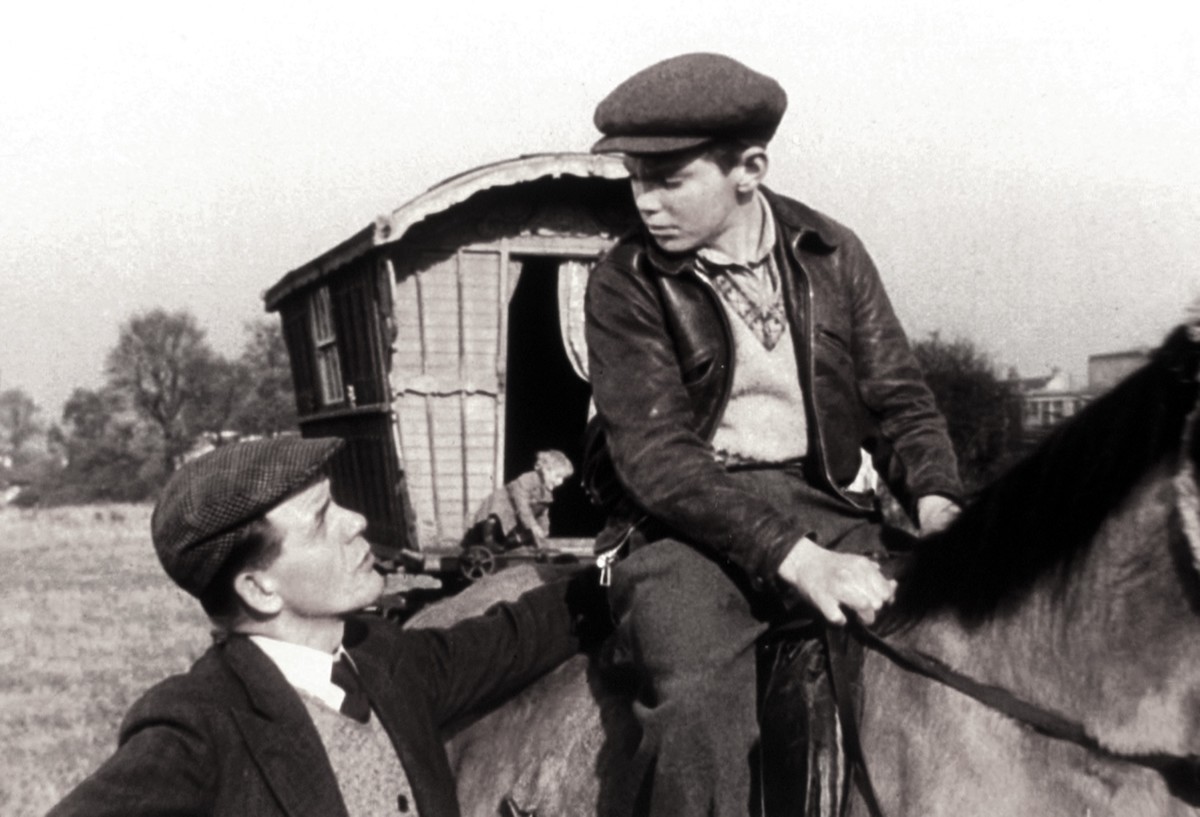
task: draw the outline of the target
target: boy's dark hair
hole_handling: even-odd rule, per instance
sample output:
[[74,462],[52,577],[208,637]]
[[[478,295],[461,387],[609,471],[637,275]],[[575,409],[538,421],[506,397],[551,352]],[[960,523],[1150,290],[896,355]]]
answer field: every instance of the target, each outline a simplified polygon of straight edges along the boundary
[[704,146],[703,153],[719,167],[726,175],[740,162],[745,151],[752,147],[765,147],[765,142],[742,139],[727,139],[714,141]]
[[239,538],[231,554],[206,588],[199,596],[200,603],[208,616],[219,624],[231,623],[243,610],[242,602],[234,588],[234,580],[243,570],[267,567],[277,558],[281,550],[282,538],[277,530],[266,518],[265,514],[248,523],[238,532]]

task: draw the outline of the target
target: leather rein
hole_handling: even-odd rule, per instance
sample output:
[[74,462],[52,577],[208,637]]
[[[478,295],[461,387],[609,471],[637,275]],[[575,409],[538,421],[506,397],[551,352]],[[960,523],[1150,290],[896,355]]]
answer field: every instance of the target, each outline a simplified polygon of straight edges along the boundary
[[824,627],[824,635],[829,663],[829,675],[853,777],[872,817],[884,817],[868,769],[860,738],[850,680],[854,669],[846,655],[851,635],[865,647],[876,651],[904,670],[923,676],[963,694],[1047,737],[1071,742],[1105,758],[1140,765],[1166,773],[1181,773],[1194,780],[1195,771],[1182,768],[1197,760],[1166,755],[1123,755],[1106,748],[1087,732],[1083,724],[1045,707],[1022,698],[1004,688],[978,681],[952,668],[940,660],[923,652],[890,642],[853,617],[845,628]]

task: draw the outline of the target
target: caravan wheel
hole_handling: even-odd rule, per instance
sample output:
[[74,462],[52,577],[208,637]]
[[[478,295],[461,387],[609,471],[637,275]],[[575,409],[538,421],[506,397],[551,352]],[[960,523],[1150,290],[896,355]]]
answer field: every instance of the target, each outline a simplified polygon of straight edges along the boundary
[[494,574],[497,569],[497,560],[495,555],[488,547],[481,545],[472,545],[460,556],[460,573],[469,581],[476,581],[484,576]]

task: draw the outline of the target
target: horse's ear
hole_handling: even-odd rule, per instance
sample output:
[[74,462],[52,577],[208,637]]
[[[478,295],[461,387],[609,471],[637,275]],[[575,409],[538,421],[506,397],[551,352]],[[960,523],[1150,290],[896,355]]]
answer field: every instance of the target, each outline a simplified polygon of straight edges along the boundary
[[1187,308],[1185,314],[1185,324],[1189,327],[1189,331],[1194,341],[1200,342],[1200,296],[1197,296]]
[[1197,381],[1200,370],[1200,316],[1196,321],[1179,326],[1169,334],[1154,356],[1157,361],[1169,370],[1175,372],[1182,381]]
[[1188,307],[1185,314],[1185,329],[1190,341],[1195,344],[1200,344],[1200,296],[1197,296]]

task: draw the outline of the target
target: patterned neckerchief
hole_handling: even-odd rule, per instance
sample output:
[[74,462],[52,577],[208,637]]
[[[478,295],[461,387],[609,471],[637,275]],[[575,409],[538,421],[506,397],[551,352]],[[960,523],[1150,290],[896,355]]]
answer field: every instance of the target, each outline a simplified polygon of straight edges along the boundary
[[762,211],[762,227],[755,256],[758,260],[745,264],[738,263],[717,249],[703,248],[697,251],[698,267],[707,277],[724,300],[769,352],[775,347],[788,327],[778,273],[773,256],[776,232],[773,215],[762,194],[758,193],[756,198]]

